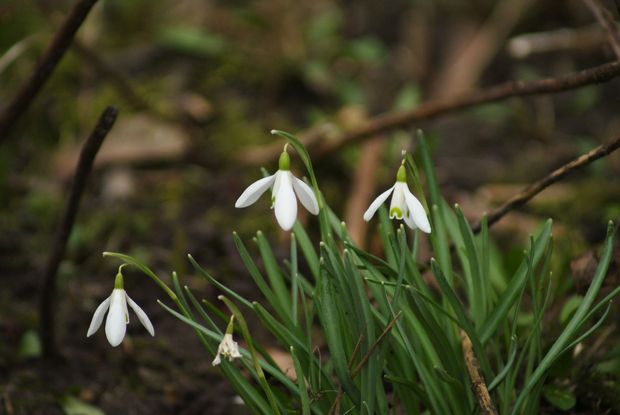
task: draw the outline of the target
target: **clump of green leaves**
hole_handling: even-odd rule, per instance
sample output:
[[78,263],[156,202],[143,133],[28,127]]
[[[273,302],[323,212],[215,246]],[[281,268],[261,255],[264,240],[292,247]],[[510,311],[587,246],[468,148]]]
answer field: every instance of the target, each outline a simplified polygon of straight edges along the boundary
[[[384,251],[380,258],[358,247],[350,238],[344,225],[323,201],[308,153],[294,136],[281,132],[275,132],[287,139],[301,157],[321,207],[319,218],[321,242],[315,244],[298,222],[290,237],[290,257],[279,262],[265,234],[258,232],[253,240],[262,268],[242,239],[233,233],[234,243],[249,274],[266,303],[247,298],[221,283],[189,256],[193,269],[222,292],[220,298],[238,323],[237,329],[246,346],[241,363],[222,361],[221,370],[253,413],[266,414],[294,413],[311,414],[347,413],[356,414],[389,413],[396,410],[409,414],[425,413],[452,414],[475,413],[479,403],[472,390],[461,343],[464,333],[470,339],[479,370],[499,414],[538,413],[542,394],[555,406],[573,406],[575,398],[551,387],[543,388],[552,365],[601,326],[610,309],[610,300],[620,292],[620,287],[596,301],[612,255],[613,227],[610,222],[600,261],[589,289],[557,336],[550,338],[542,320],[551,302],[552,290],[550,265],[553,246],[550,219],[541,226],[523,252],[521,263],[512,275],[503,275],[491,248],[487,223],[483,218],[481,232],[475,235],[458,206],[451,208],[441,196],[424,136],[419,136],[420,157],[430,197],[422,202],[429,208],[433,230],[429,237],[435,258],[428,264],[417,263],[420,234],[393,226],[384,207],[380,212],[379,231]],[[177,309],[162,304],[163,308],[193,328],[206,349],[213,356],[223,335],[221,329],[230,318],[209,301],[197,299],[188,286],[183,287],[175,273],[167,290]],[[266,350],[254,340],[244,317],[251,314],[259,320],[281,347],[289,352],[295,368],[295,377],[281,370]],[[419,174],[410,155],[406,161],[418,194],[423,196]],[[149,275],[154,273],[143,264],[122,254],[110,254],[139,267]]]

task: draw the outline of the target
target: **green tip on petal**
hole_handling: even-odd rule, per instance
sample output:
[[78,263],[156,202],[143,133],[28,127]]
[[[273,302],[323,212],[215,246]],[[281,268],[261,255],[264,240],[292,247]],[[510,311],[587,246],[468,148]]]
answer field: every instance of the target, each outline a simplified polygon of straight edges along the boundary
[[227,326],[225,334],[233,334],[234,328],[234,315],[231,315],[231,317]]
[[116,276],[114,286],[115,289],[124,289],[124,279],[122,273],[119,271]]
[[396,178],[397,182],[406,182],[407,178],[406,171],[406,169],[404,165],[401,165],[398,170],[397,173]]
[[395,217],[399,219],[402,219],[403,215],[402,210],[397,207],[392,207],[390,210],[390,218]]
[[288,153],[287,154],[286,149],[281,153],[281,154],[279,158],[279,170],[290,170],[290,157]]

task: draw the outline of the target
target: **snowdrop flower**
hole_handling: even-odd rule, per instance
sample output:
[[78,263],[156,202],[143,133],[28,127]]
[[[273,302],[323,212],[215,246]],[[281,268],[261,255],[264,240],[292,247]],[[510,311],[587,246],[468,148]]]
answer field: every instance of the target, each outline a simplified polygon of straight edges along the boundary
[[234,316],[231,316],[230,322],[229,322],[225,333],[221,342],[218,347],[217,353],[212,363],[213,366],[218,366],[221,362],[221,357],[227,358],[231,362],[236,358],[241,358],[242,356],[239,351],[238,343],[234,341],[232,336],[234,324]]
[[121,266],[115,280],[114,288],[111,295],[100,304],[95,311],[87,333],[88,338],[98,330],[102,323],[105,313],[109,310],[106,321],[105,330],[106,336],[111,346],[116,347],[122,342],[126,332],[126,326],[129,322],[128,305],[134,310],[139,320],[149,333],[154,337],[154,330],[153,326],[145,312],[127,295],[124,289],[124,284],[123,277],[121,273]]
[[395,185],[380,195],[374,200],[366,211],[363,217],[365,221],[369,221],[381,205],[392,195],[389,213],[389,218],[403,220],[412,230],[417,228],[426,233],[431,233],[431,228],[425,211],[419,200],[412,194],[407,185],[406,180],[406,170],[404,165],[401,165],[398,171]]
[[249,186],[241,195],[237,200],[235,204],[235,208],[243,208],[251,205],[256,202],[261,195],[269,189],[272,191],[272,207],[275,212],[276,220],[283,230],[287,231],[291,229],[296,221],[297,213],[297,197],[303,206],[312,214],[317,215],[319,211],[318,203],[311,187],[301,180],[294,176],[290,171],[290,159],[285,146],[284,150],[280,156],[279,161],[279,170],[273,175],[260,179]]

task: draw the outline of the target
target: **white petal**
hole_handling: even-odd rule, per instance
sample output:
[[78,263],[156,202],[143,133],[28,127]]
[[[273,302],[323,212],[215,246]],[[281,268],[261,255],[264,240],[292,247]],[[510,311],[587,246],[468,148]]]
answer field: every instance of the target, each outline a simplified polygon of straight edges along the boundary
[[275,198],[275,204],[274,206],[276,219],[283,230],[287,231],[291,229],[295,223],[297,212],[297,201],[293,190],[292,181],[292,174],[289,172],[280,172],[279,177],[279,184],[277,192],[274,194]]
[[314,215],[318,215],[319,211],[318,203],[312,188],[303,181],[293,176],[293,188],[297,196],[302,204],[310,213]]
[[394,187],[394,191],[392,196],[389,215],[390,219],[403,219],[403,217],[407,216],[407,205],[405,201],[405,190],[407,187],[405,183],[401,182],[397,182]]
[[123,289],[123,291],[125,294],[125,301],[123,301],[123,305],[125,318],[125,324],[128,325],[130,321],[129,320],[129,316],[127,304],[126,298],[127,298],[126,292]]
[[414,230],[418,228],[417,227],[411,217],[410,212],[408,212],[408,214],[403,217],[403,219],[407,226]]
[[237,342],[234,342],[234,347],[231,351],[230,356],[231,361],[235,358],[241,358],[242,356],[239,350]]
[[417,198],[411,193],[407,187],[405,187],[405,199],[411,216],[414,222],[420,230],[426,233],[431,233],[431,227],[424,208]]
[[212,362],[212,365],[215,366],[219,365],[221,362],[221,358],[219,353],[218,353]]
[[378,196],[371,204],[364,214],[363,217],[365,221],[369,221],[373,216],[382,204],[385,202],[392,192],[395,186],[393,186]]
[[275,179],[275,174],[267,177],[260,179],[249,186],[240,196],[237,200],[235,204],[235,208],[243,208],[249,206],[257,201],[260,196],[272,185]]
[[95,311],[92,319],[87,333],[87,337],[89,337],[97,331],[101,325],[105,314],[109,307],[110,301],[110,296],[99,305]]
[[126,297],[128,304],[134,311],[138,317],[139,320],[149,333],[154,337],[154,328],[146,313],[142,310],[140,306],[136,303],[126,294]]
[[112,293],[109,311],[106,321],[106,324],[105,328],[106,336],[110,344],[114,347],[118,346],[122,341],[125,335],[127,322],[126,311],[126,295],[124,289],[114,289]]
[[[274,181],[272,189],[272,199],[273,199],[279,190],[282,176],[288,174],[286,173],[290,173],[290,171],[284,171],[278,170],[274,175]],[[273,205],[270,207],[273,208]]]

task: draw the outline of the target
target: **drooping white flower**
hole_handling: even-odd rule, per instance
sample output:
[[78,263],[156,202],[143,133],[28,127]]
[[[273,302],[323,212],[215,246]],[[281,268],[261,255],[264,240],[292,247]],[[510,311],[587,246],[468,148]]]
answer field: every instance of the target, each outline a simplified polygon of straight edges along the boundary
[[218,347],[217,353],[212,363],[215,366],[221,364],[221,357],[228,358],[228,360],[232,362],[236,358],[240,358],[242,357],[239,351],[238,343],[233,340],[232,334],[226,333]]
[[369,221],[382,204],[392,195],[389,213],[389,218],[403,220],[412,230],[417,228],[426,233],[431,233],[431,227],[424,208],[418,199],[412,194],[407,185],[406,180],[406,173],[405,166],[401,165],[398,171],[396,183],[390,188],[381,194],[374,200],[366,211],[363,217],[365,221]]
[[217,353],[212,363],[213,366],[220,365],[222,357],[226,359],[226,358],[231,362],[236,358],[241,358],[242,356],[240,352],[239,353],[238,343],[234,341],[232,336],[234,325],[234,316],[231,316],[230,322],[229,322],[225,333],[222,340],[218,346]]
[[91,336],[98,330],[102,323],[105,313],[109,310],[106,321],[105,328],[106,337],[111,346],[115,347],[119,345],[124,338],[126,331],[126,326],[129,322],[128,305],[134,310],[139,320],[149,333],[154,337],[154,328],[147,315],[125,292],[122,274],[119,272],[116,277],[114,288],[111,295],[100,304],[95,311],[87,333],[87,337]]
[[297,214],[297,197],[303,206],[312,214],[317,215],[319,212],[319,206],[317,200],[311,187],[304,182],[293,175],[290,171],[290,158],[285,148],[279,159],[279,169],[275,174],[261,179],[253,183],[240,195],[235,204],[235,208],[243,208],[251,205],[256,202],[261,195],[269,189],[272,191],[272,204],[278,224],[286,231],[290,230],[293,226],[296,220]]

